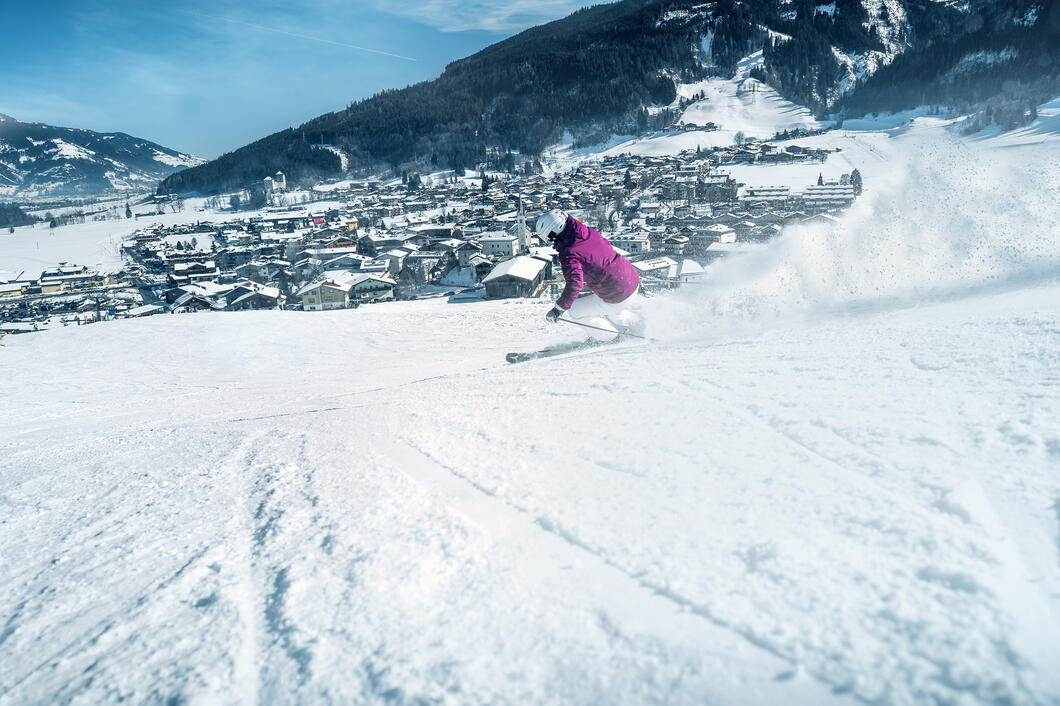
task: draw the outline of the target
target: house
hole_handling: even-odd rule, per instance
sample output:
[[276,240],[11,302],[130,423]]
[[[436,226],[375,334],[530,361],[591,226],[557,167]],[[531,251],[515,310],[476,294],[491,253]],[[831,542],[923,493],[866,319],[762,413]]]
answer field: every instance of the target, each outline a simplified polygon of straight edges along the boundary
[[325,279],[317,281],[304,286],[296,292],[295,297],[301,300],[303,311],[314,311],[347,308],[349,303],[350,284]]
[[213,261],[207,261],[203,262],[181,262],[175,263],[172,267],[171,281],[175,284],[180,284],[202,280],[207,280],[216,278],[218,271]]
[[675,235],[666,238],[664,242],[664,247],[666,254],[674,256],[682,256],[689,246],[690,238],[683,235]]
[[676,277],[678,270],[678,263],[669,257],[664,256],[638,261],[632,263],[642,277],[646,276],[652,278],[663,278]]
[[232,289],[232,285],[225,285],[210,281],[202,281],[195,283],[188,283],[173,287],[165,291],[164,296],[167,304],[172,305],[179,299],[187,294],[191,294],[195,296],[211,302],[216,299],[223,296]]
[[712,244],[716,242],[735,242],[736,238],[736,232],[732,227],[718,223],[699,229],[698,228],[692,238],[693,249],[697,255],[702,253]]
[[649,236],[646,232],[638,232],[636,233],[626,233],[613,235],[609,239],[613,246],[619,247],[632,255],[638,255],[651,251]]
[[228,311],[255,309],[267,309],[276,308],[280,302],[280,292],[278,288],[265,286],[249,280],[238,285],[223,296]]
[[153,315],[166,312],[165,305],[153,303],[127,309],[122,315],[126,318],[133,318]]
[[325,270],[341,270],[356,271],[360,270],[364,262],[370,260],[366,256],[355,254],[345,254],[338,257],[328,260],[322,264]]
[[538,294],[544,282],[545,276],[546,264],[544,260],[527,256],[519,256],[508,260],[496,266],[482,281],[486,288],[487,295],[491,298],[533,297]]
[[237,267],[234,270],[241,278],[248,279],[261,283],[266,283],[276,278],[281,272],[290,267],[290,263],[286,261],[275,259],[260,261],[256,260]]
[[492,231],[482,234],[478,239],[478,243],[482,248],[482,252],[485,256],[501,259],[515,257],[518,247],[518,239],[515,235],[502,231]]
[[349,298],[354,304],[388,300],[393,300],[396,284],[394,280],[388,277],[372,274],[363,274],[363,273],[345,281],[349,288]]
[[168,306],[170,313],[188,313],[198,311],[212,311],[222,309],[224,305],[200,294],[189,292],[180,296]]

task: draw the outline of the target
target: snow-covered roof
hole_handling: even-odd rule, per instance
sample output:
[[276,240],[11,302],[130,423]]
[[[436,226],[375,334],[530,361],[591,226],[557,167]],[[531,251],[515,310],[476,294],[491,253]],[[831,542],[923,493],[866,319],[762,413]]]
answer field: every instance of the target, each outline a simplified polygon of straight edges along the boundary
[[341,291],[348,292],[350,288],[350,284],[329,279],[327,280],[318,280],[304,286],[297,291],[295,295],[300,297],[309,292],[320,288],[325,287]]
[[507,276],[528,280],[534,280],[546,265],[545,261],[533,257],[519,256],[506,261],[496,266],[481,282],[486,283]]
[[481,234],[478,238],[479,242],[511,242],[517,240],[517,237],[504,231],[491,231]]
[[645,272],[664,268],[668,268],[676,265],[679,263],[668,257],[664,256],[633,262],[633,266],[641,272]]

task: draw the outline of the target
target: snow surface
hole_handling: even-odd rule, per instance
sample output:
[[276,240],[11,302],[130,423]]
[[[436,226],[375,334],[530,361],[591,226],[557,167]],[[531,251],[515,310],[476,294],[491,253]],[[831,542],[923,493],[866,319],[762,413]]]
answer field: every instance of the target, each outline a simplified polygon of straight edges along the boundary
[[549,302],[520,300],[449,305],[436,300],[375,305],[346,311],[167,315],[4,338],[0,384],[9,413],[1,419],[0,614],[0,703],[102,702],[259,703],[1060,704],[1060,630],[1060,233],[1056,232],[1057,144],[994,148],[989,140],[961,142],[940,125],[920,120],[887,140],[894,150],[840,224],[793,227],[763,249],[713,264],[703,282],[645,304],[653,344],[628,344],[514,366],[502,364],[503,353],[581,337],[579,331],[543,322]]
[[122,240],[135,230],[138,225],[131,221],[89,221],[85,223],[49,228],[47,223],[18,227],[10,234],[7,229],[0,230],[0,279],[15,279],[21,272],[24,279],[36,279],[44,269],[56,266],[60,262],[95,267],[106,272],[118,270],[123,265],[120,249]]
[[731,146],[738,131],[746,136],[767,139],[782,131],[794,129],[816,130],[822,126],[808,109],[784,99],[771,87],[749,76],[750,71],[762,64],[762,51],[741,60],[734,78],[714,78],[678,86],[678,97],[688,98],[702,92],[706,98],[693,103],[686,108],[679,122],[692,123],[701,126],[713,121],[719,130],[663,133],[647,138],[625,138],[611,143],[601,152],[606,155],[627,153],[645,155],[673,154],[688,149]]

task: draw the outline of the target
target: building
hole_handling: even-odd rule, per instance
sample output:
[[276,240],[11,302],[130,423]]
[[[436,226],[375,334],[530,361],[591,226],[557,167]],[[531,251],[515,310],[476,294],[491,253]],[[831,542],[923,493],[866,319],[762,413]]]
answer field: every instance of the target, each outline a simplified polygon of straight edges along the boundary
[[389,300],[394,300],[396,282],[388,277],[372,274],[359,274],[345,281],[349,286],[349,300],[354,303],[364,303]]
[[609,239],[613,246],[620,248],[632,255],[637,255],[649,252],[651,248],[649,237],[647,233],[641,232],[636,233],[626,233],[613,235]]
[[515,235],[502,231],[493,231],[482,234],[478,239],[478,242],[482,248],[482,253],[487,256],[500,259],[513,257],[517,254],[518,248],[518,239]]
[[668,278],[677,276],[679,266],[677,261],[665,256],[634,262],[632,264],[642,277],[647,276],[653,278]]
[[532,297],[538,294],[544,282],[547,263],[541,259],[525,256],[519,256],[508,260],[496,266],[482,281],[486,288],[487,297],[494,298]]
[[787,206],[790,198],[790,187],[784,186],[765,186],[763,187],[748,187],[741,199],[742,205],[747,206],[762,206],[782,208]]
[[295,296],[301,300],[303,311],[314,311],[347,308],[349,304],[350,285],[332,280],[319,280],[299,289]]
[[678,257],[683,256],[690,243],[690,238],[683,235],[675,235],[666,238],[664,242],[665,252],[669,255]]
[[821,185],[812,185],[805,188],[802,197],[803,205],[807,210],[816,211],[845,207],[851,204],[855,199],[854,186],[849,184],[845,185],[833,183],[829,183]]

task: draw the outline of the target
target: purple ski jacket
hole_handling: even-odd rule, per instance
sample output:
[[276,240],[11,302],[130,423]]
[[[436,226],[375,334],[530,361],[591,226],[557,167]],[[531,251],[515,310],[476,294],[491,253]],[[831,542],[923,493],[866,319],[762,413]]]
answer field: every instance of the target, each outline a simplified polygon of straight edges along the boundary
[[586,284],[599,298],[608,303],[620,303],[635,292],[639,285],[639,274],[630,262],[616,252],[609,242],[596,230],[569,216],[566,225],[554,242],[566,282],[565,288],[556,303],[564,310],[569,310]]

